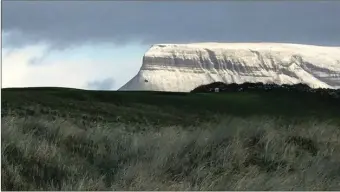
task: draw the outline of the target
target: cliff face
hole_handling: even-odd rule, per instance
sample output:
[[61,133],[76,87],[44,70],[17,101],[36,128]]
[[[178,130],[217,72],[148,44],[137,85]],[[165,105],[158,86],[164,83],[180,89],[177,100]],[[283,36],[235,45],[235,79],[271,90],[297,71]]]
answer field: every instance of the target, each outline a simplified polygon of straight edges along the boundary
[[143,58],[143,63],[138,74],[118,90],[142,90],[169,91],[188,92],[200,85],[216,82],[233,83],[256,82],[280,84],[293,84],[302,83],[314,88],[340,88],[340,47],[326,47],[306,45],[269,43],[197,43],[193,44],[163,44],[153,45],[145,54]]

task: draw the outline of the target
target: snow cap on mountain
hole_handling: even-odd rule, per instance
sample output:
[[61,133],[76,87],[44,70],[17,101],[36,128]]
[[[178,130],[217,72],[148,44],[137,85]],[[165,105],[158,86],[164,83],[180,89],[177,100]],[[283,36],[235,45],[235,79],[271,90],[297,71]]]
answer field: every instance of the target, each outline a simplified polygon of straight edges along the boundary
[[142,90],[165,91],[188,92],[198,86],[215,82],[235,83],[256,82],[282,84],[292,84],[303,83],[315,88],[340,88],[340,47],[328,47],[309,45],[274,43],[194,43],[190,44],[157,44],[152,46],[144,55],[142,65],[138,74],[118,90]]

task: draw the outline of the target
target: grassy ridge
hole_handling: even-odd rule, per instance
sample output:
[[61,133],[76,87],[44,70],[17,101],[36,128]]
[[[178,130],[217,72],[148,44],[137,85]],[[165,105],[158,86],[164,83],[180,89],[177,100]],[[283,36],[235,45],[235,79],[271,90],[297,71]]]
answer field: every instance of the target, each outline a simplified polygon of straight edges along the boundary
[[335,102],[326,100],[319,96],[305,94],[258,92],[218,94],[199,94],[179,93],[90,91],[60,88],[27,88],[23,89],[2,89],[2,132],[1,136],[2,148],[2,190],[340,190],[340,122],[339,117],[340,109]]
[[[179,119],[186,119],[191,115],[189,123],[193,123],[193,118],[205,119],[204,114],[209,114],[218,113],[241,116],[264,115],[270,114],[270,115],[290,117],[308,117],[313,116],[317,118],[325,118],[334,117],[339,114],[340,103],[338,98],[337,102],[327,100],[317,95],[309,94],[280,93],[272,92],[244,92],[224,93],[216,94],[212,93],[206,94],[173,93],[159,92],[134,92],[92,91],[58,88],[29,88],[25,89],[14,89],[2,90],[3,99],[2,103],[9,108],[16,110],[26,110],[21,108],[33,105],[34,108],[38,105],[42,108],[50,109],[61,115],[65,115],[65,112],[70,113],[83,114],[89,116],[100,116],[113,121],[113,117],[122,116],[126,118],[130,112],[133,116],[146,118],[153,122],[159,122],[159,118],[166,123],[171,123],[172,119],[169,116],[162,118],[162,114],[177,114]],[[125,119],[134,121],[137,119]],[[170,122],[165,119],[170,118]],[[8,112],[4,109],[3,113]]]

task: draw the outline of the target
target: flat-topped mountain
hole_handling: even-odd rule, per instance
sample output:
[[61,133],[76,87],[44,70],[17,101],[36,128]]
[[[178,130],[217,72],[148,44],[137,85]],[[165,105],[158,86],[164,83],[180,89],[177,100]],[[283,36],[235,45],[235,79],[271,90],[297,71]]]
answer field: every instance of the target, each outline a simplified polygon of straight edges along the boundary
[[223,82],[228,84],[235,83],[239,84],[247,82],[257,83],[284,84],[305,84],[313,88],[340,88],[340,47],[328,47],[309,45],[292,44],[270,43],[195,43],[191,44],[161,44],[153,45],[144,55],[142,65],[138,74],[118,90],[142,90],[165,91],[188,92],[201,85],[208,84],[214,82]]

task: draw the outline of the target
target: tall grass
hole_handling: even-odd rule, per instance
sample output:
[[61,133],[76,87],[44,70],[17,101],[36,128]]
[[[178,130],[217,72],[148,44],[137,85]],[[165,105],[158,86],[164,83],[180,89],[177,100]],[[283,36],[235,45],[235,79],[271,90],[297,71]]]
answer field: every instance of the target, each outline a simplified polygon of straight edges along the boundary
[[265,117],[239,118],[228,116],[220,116],[218,122],[212,122],[202,123],[198,126],[173,126],[151,127],[130,123],[100,123],[89,126],[84,126],[62,118],[58,118],[54,120],[33,117],[23,118],[6,116],[2,118],[2,152],[2,190],[340,190],[340,128],[337,123],[312,120],[300,122]]

